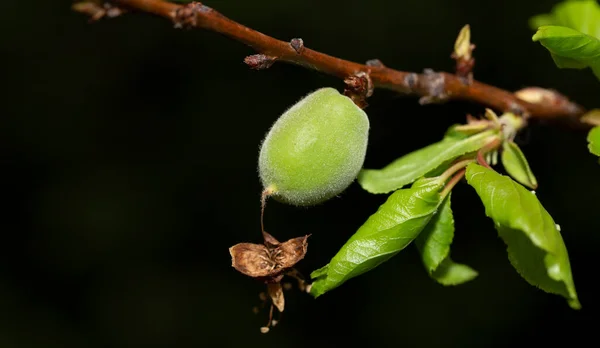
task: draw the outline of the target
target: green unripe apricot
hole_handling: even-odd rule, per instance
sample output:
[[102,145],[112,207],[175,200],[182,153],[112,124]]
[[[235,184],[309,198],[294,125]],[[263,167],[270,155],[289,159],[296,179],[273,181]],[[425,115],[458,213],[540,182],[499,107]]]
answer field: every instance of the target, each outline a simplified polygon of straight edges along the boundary
[[332,88],[322,88],[313,92],[302,99],[282,114],[269,131],[261,146],[259,158],[259,174],[266,192],[277,200],[293,205],[304,206],[314,205],[325,201],[339,194],[347,188],[357,176],[364,163],[368,141],[369,121],[365,112],[354,104],[352,100]]

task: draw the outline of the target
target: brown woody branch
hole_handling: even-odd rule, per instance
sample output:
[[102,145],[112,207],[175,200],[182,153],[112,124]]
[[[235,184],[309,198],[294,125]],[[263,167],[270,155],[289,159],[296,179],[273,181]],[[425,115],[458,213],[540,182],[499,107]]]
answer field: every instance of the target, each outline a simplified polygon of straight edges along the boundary
[[[200,28],[216,32],[252,47],[258,54],[246,57],[245,61],[251,68],[262,69],[270,67],[274,62],[279,61],[297,65],[341,78],[347,83],[350,94],[362,93],[365,98],[371,95],[373,87],[389,89],[403,94],[421,96],[420,103],[440,102],[452,99],[475,102],[496,110],[513,112],[533,118],[544,119],[565,119],[576,122],[584,111],[582,107],[570,101],[566,97],[555,91],[545,90],[545,98],[524,98],[522,93],[519,98],[516,94],[475,80],[469,81],[458,75],[445,72],[437,72],[427,69],[422,73],[404,72],[385,67],[377,60],[370,61],[365,65],[341,59],[306,48],[301,39],[292,39],[290,43],[278,40],[242,25],[224,16],[215,10],[198,2],[182,5],[160,0],[113,0],[109,1],[87,0],[87,4],[96,3],[99,10],[116,6],[123,9],[149,13],[163,17],[172,21],[176,27],[189,27]],[[90,10],[87,7],[85,12],[89,14]],[[103,17],[97,13],[95,17]]]

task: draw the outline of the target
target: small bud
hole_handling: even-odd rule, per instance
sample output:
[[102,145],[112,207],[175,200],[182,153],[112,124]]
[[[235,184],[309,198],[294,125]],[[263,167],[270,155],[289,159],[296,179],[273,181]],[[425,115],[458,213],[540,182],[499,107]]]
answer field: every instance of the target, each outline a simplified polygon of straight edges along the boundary
[[515,96],[520,99],[529,103],[536,104],[559,105],[565,102],[565,97],[555,91],[550,89],[546,89],[538,87],[528,87],[514,92]]
[[270,327],[268,327],[264,326],[266,327],[261,327],[260,330],[260,332],[264,334],[268,333],[270,329],[268,328]]
[[471,57],[472,51],[472,47],[470,39],[470,27],[467,23],[461,30],[455,42],[454,49],[454,53],[453,57],[456,59],[470,60],[472,56]]
[[300,38],[295,38],[290,41],[290,44],[295,51],[299,54],[302,54],[304,50],[304,44],[302,39]]
[[251,69],[258,70],[262,70],[271,67],[276,60],[276,57],[273,57],[262,54],[256,54],[248,56],[244,59],[244,63],[248,65]]
[[472,71],[475,64],[475,60],[472,55],[475,45],[471,44],[470,37],[471,36],[470,27],[467,23],[461,30],[455,42],[453,54],[452,52],[451,57],[456,60],[456,74],[467,84],[471,84],[473,80],[473,75]]
[[366,63],[367,66],[381,68],[385,67],[385,65],[378,59],[370,59],[372,60],[368,60]]

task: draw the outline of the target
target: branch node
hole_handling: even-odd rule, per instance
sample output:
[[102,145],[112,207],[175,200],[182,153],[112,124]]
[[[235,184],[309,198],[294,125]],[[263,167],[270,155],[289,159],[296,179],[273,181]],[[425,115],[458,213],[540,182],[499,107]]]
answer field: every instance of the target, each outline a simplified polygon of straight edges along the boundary
[[415,73],[409,73],[404,79],[405,84],[411,89],[411,90],[415,88],[418,82],[418,75]]
[[431,69],[424,69],[423,75],[421,77],[419,83],[419,87],[422,87],[426,92],[419,100],[419,104],[423,105],[435,103],[440,103],[445,101],[449,99],[449,95],[446,93],[445,78],[444,74],[435,72]]
[[[506,111],[512,109],[534,118],[545,119],[566,119],[573,122],[573,126],[585,124],[579,119],[586,109],[572,102],[557,93],[551,102],[532,103],[521,99],[516,95],[497,87],[474,80],[471,73],[474,63],[472,52],[475,46],[470,43],[470,30],[468,26],[463,27],[454,47],[456,57],[461,57],[454,74],[442,73],[417,74],[384,67],[380,61],[375,59],[369,61],[364,65],[341,59],[320,52],[303,49],[300,39],[284,42],[263,34],[223,16],[217,11],[198,2],[182,4],[183,1],[167,0],[74,0],[73,10],[89,15],[92,21],[105,17],[114,17],[123,13],[123,9],[157,15],[173,22],[176,28],[193,27],[218,33],[247,45],[263,55],[248,56],[244,61],[254,69],[265,69],[275,61],[279,61],[297,65],[341,78],[346,78],[362,71],[368,74],[367,86],[371,85],[410,95],[422,96],[420,103],[424,104],[452,99],[472,101],[494,109]],[[371,87],[367,87],[367,92],[357,94],[364,99],[370,94]],[[518,103],[518,107],[511,106]],[[357,83],[351,81],[350,85]]]
[[264,54],[256,54],[248,56],[244,59],[244,63],[248,65],[251,69],[258,70],[262,70],[270,68],[274,64],[277,59],[277,57],[268,56]]
[[527,110],[521,105],[515,102],[510,102],[508,109],[508,112],[510,112],[516,115],[523,116],[523,117],[528,116]]
[[372,95],[374,87],[371,79],[368,73],[361,71],[344,79],[346,86],[344,94],[352,99],[356,105],[363,109],[368,106],[366,99]]
[[198,26],[198,14],[205,13],[213,11],[210,7],[206,6],[199,2],[190,2],[190,3],[183,5],[176,10],[173,17],[173,21],[175,25],[175,28],[185,28],[187,29]]
[[371,59],[366,62],[366,65],[370,67],[384,68],[386,66],[378,59]]
[[291,47],[299,54],[302,54],[305,48],[304,45],[303,40],[300,38],[293,38],[290,42]]
[[457,75],[465,85],[471,85],[473,82],[473,74],[472,70],[473,70],[475,63],[475,58],[470,58],[469,60],[457,59],[456,62],[456,73]]
[[546,89],[538,87],[526,87],[513,93],[519,99],[532,104],[545,105],[554,108],[567,110],[573,114],[582,114],[583,110],[580,106],[570,101],[567,97],[552,89]]

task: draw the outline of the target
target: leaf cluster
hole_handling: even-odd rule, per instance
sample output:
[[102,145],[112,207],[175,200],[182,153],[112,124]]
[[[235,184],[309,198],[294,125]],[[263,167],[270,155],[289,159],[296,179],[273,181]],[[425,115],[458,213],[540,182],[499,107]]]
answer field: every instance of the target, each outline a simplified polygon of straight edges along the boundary
[[[454,262],[450,256],[455,227],[451,206],[451,193],[456,182],[464,177],[479,196],[498,233],[507,246],[509,260],[520,275],[531,284],[547,292],[565,297],[572,308],[580,307],[572,277],[568,254],[558,227],[530,188],[537,188],[537,181],[523,153],[512,138],[523,122],[520,118],[508,113],[498,117],[488,109],[485,120],[470,120],[467,124],[452,126],[440,141],[402,156],[381,169],[363,169],[358,178],[359,185],[372,194],[389,194],[387,199],[340,249],[328,264],[312,273],[311,295],[318,297],[340,286],[351,279],[379,266],[414,242],[426,271],[431,278],[441,285],[459,285],[475,279],[479,273],[467,265]],[[488,162],[495,162],[498,152],[507,175],[503,175],[490,168]]]

